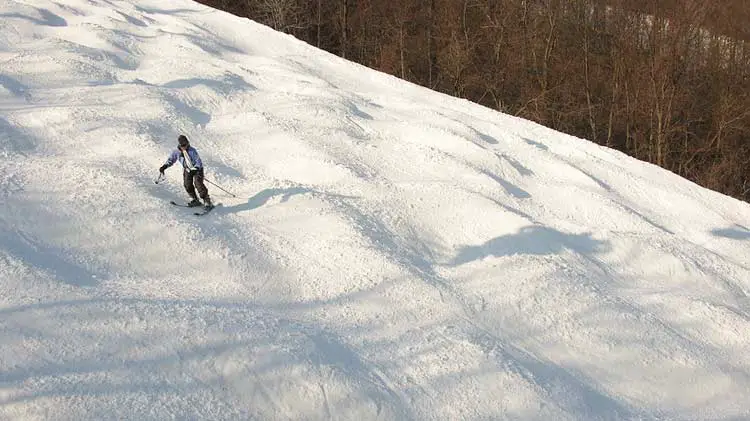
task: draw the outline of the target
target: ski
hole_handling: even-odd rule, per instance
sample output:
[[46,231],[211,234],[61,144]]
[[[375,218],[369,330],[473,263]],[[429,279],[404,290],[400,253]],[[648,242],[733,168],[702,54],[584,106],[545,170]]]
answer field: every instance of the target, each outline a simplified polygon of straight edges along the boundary
[[178,203],[174,201],[170,201],[171,204],[175,206],[189,208],[195,207],[199,207],[201,205],[191,206],[190,206],[186,204]]
[[206,207],[201,205],[195,206],[189,206],[188,204],[184,204],[178,203],[174,201],[170,201],[171,204],[178,207],[191,208],[200,208],[201,210],[197,212],[194,212],[194,215],[198,216],[202,216],[207,214],[217,206],[220,204],[218,204],[214,205],[209,208]]
[[202,211],[198,212],[195,212],[194,215],[198,216],[202,216],[207,214],[212,210],[216,207],[214,206],[212,206],[207,208],[205,206]]

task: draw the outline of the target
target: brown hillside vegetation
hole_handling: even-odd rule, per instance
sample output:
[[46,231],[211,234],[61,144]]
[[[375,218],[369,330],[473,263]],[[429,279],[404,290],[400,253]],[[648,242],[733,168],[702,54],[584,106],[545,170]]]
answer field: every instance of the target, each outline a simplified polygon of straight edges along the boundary
[[750,202],[750,31],[746,23],[750,17],[750,3],[745,1],[669,0],[215,0],[201,0],[204,4],[261,22],[340,56],[442,92],[460,97],[605,145],[661,166],[709,188]]

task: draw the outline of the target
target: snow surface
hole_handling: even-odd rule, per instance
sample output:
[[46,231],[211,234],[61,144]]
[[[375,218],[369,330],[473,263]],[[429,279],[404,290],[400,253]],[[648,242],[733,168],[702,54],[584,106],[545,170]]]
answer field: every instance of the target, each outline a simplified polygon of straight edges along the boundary
[[[750,206],[619,153],[356,65],[260,25],[188,1],[0,0],[0,416],[1,420],[223,420],[748,420],[750,411]],[[168,169],[166,185],[152,182],[181,132],[188,135],[206,163],[208,179],[236,194],[235,198],[208,184],[218,207],[206,218],[167,203],[185,199],[179,167]]]

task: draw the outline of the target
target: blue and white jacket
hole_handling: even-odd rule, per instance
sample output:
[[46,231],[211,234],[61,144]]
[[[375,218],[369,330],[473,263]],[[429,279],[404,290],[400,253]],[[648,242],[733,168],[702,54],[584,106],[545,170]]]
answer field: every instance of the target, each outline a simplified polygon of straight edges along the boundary
[[200,157],[196,149],[191,146],[190,145],[186,151],[177,150],[173,151],[164,164],[169,167],[179,160],[185,171],[189,171],[197,169],[202,169],[203,165]]

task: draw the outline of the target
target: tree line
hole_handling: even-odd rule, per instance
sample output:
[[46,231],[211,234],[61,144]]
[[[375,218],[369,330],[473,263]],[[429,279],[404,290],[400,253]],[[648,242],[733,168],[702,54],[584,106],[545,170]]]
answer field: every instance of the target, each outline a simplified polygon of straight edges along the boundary
[[486,0],[199,0],[206,5],[260,22],[345,58],[441,92],[466,99],[619,150],[672,171],[699,184],[746,201],[750,201],[750,33],[745,23],[750,17],[750,3],[740,0]]

